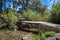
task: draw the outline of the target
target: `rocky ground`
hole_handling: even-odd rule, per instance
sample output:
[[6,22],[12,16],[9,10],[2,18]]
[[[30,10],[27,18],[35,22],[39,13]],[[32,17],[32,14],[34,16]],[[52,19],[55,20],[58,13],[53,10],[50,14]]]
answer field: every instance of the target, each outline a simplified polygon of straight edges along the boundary
[[22,38],[25,40],[32,40],[32,39],[34,36],[34,34],[26,32],[18,31],[9,31],[11,32],[4,33],[0,33],[0,40],[22,40]]
[[[0,40],[33,40],[33,39],[36,35],[30,32],[27,32],[18,30],[16,31],[9,31],[5,33],[0,33]],[[44,40],[60,40],[60,33],[55,33],[57,34],[53,37],[49,37]]]

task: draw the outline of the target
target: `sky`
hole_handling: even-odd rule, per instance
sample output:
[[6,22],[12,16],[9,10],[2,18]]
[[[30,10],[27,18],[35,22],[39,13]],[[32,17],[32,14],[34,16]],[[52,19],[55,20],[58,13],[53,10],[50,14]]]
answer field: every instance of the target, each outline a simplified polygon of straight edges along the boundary
[[[53,4],[54,0],[40,0],[42,5],[46,5],[48,9],[51,9]],[[9,4],[8,0],[6,0],[6,6],[7,8],[10,4],[12,9],[13,6],[12,4],[14,3],[10,2]],[[18,8],[22,8],[22,7],[21,5],[17,7],[17,11],[20,9]],[[55,2],[56,4],[58,0],[55,0]],[[2,8],[3,10],[3,7]]]
[[[41,0],[41,2],[42,4],[47,6],[48,9],[51,9],[53,4],[54,0]],[[55,4],[56,4],[58,0],[55,0]]]

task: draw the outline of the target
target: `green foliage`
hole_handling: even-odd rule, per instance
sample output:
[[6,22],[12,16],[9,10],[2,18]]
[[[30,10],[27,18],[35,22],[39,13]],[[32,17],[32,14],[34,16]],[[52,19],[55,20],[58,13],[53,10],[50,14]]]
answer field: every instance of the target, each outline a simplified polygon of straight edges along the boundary
[[[18,7],[18,3],[19,4],[23,5],[24,10],[23,8],[24,12],[26,10],[27,12],[30,8],[32,10],[36,9],[34,10],[38,12],[41,13],[39,12],[44,13],[45,9],[45,7],[41,4],[40,0],[32,0],[32,3],[31,0],[18,0],[18,2],[13,2],[13,7],[14,9],[16,4]],[[35,6],[36,8],[37,9],[34,8]],[[31,3],[30,4],[30,2],[31,2]]]
[[40,40],[38,39],[43,40],[45,40],[46,37],[51,37],[55,36],[55,32],[51,31],[49,31],[42,33],[42,34],[39,39],[39,35],[36,36],[32,39],[35,40]]
[[40,40],[45,40],[45,38],[46,38],[44,34],[42,32],[42,36],[41,34]]
[[55,32],[51,31],[48,31],[44,33],[45,37],[51,37],[55,35]]
[[35,40],[39,40],[39,36],[36,36],[32,39]]
[[17,28],[17,26],[15,25],[18,20],[17,21],[18,18],[15,14],[13,10],[10,9],[6,12],[5,10],[2,14],[2,16],[7,23],[8,23],[10,29],[11,28]]
[[57,4],[53,6],[51,12],[50,11],[51,14],[49,18],[50,21],[55,23],[59,23],[60,25],[60,4]]
[[1,31],[2,33],[10,31],[10,30],[6,28],[4,29],[0,29],[0,33]]
[[30,20],[39,21],[45,21],[45,18],[43,14],[43,17],[40,13],[34,12],[30,10],[28,10],[28,11],[23,13],[23,18],[24,16],[26,20]]
[[40,40],[38,39],[42,40],[45,40],[45,35],[43,34],[40,36],[38,35],[33,38],[33,40]]

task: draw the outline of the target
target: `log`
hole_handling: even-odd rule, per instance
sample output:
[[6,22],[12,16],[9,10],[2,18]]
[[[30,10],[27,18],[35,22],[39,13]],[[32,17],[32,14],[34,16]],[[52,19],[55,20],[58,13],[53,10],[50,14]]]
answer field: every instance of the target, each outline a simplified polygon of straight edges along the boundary
[[0,23],[0,28],[5,27],[8,25],[5,23]]
[[[45,22],[33,21],[20,21],[23,23],[28,23],[35,24],[39,24],[40,26],[40,28],[45,29],[43,30],[48,30],[58,32],[60,32],[60,24],[57,24]],[[38,27],[38,28],[39,28],[39,27]]]

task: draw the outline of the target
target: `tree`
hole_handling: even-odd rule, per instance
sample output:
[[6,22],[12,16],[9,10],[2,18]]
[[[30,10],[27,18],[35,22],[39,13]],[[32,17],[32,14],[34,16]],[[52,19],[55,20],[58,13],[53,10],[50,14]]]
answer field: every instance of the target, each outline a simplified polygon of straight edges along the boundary
[[29,8],[29,4],[30,6],[29,1],[31,0],[18,0],[17,4],[20,5],[21,4],[23,6],[24,10],[30,9]]
[[43,6],[40,2],[40,0],[34,0],[33,4],[32,2],[32,7],[35,7],[37,12],[42,13],[44,13],[45,9],[46,11],[45,6]]
[[[19,1],[15,0],[17,1],[13,0],[13,3],[14,7],[15,7],[21,4],[23,8],[23,9],[27,11],[28,10],[33,10],[33,9],[38,12],[44,13],[43,12],[45,11],[45,7],[41,5],[43,4],[40,3],[40,0],[17,0]],[[34,8],[34,7],[35,7],[36,8]],[[35,10],[35,9],[36,9],[37,10]]]
[[3,0],[0,0],[0,14],[2,11]]
[[54,5],[53,6],[50,13],[51,13],[49,21],[50,20],[51,22],[58,23],[60,24],[60,3]]

